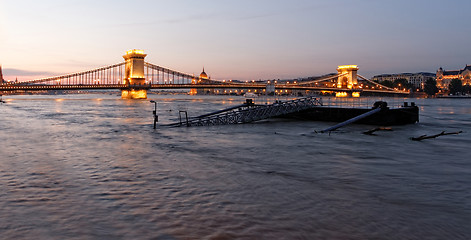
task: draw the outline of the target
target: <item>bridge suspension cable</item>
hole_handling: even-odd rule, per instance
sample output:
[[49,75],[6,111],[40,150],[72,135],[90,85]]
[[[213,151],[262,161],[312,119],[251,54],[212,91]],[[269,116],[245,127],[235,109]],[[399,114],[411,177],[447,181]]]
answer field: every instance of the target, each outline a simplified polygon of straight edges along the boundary
[[346,73],[342,74],[336,74],[332,76],[327,77],[320,79],[310,81],[302,82],[298,82],[297,85],[306,85],[314,83],[316,83],[329,80],[340,77],[348,74]]
[[398,91],[398,90],[388,87],[373,81],[366,78],[360,75],[357,75],[357,76],[366,81],[381,87],[386,89],[389,90],[394,91]]
[[185,72],[178,71],[163,67],[148,62],[144,62],[145,66],[146,78],[150,84],[196,84],[199,79],[205,82],[203,83],[216,84],[225,84],[226,82],[222,80],[206,79],[201,79],[193,74],[183,73]]
[[163,67],[146,62],[144,64],[145,68],[145,72],[147,81],[151,84],[190,84],[195,77],[194,75],[189,74]]
[[123,62],[121,63],[115,64],[86,71],[79,72],[63,75],[44,78],[37,79],[28,81],[24,81],[17,84],[25,85],[41,83],[45,83],[74,85],[104,84],[120,84],[123,78],[125,73],[124,68],[125,63]]

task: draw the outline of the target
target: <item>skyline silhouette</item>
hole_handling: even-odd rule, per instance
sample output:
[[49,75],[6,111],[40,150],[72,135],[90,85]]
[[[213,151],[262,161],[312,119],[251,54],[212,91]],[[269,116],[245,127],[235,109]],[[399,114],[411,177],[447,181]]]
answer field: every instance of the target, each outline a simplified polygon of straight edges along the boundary
[[377,74],[407,72],[434,72],[440,67],[447,69],[458,69],[470,63],[471,50],[466,46],[471,34],[467,29],[467,10],[471,5],[469,1],[459,0],[445,3],[438,1],[407,1],[381,2],[365,0],[351,1],[342,0],[330,1],[251,1],[223,2],[206,0],[197,2],[187,1],[170,2],[164,1],[69,1],[4,1],[0,2],[0,60],[5,78],[24,80],[78,71],[119,62],[124,51],[135,48],[144,49],[149,55],[149,61],[169,68],[177,69],[197,75],[203,66],[212,77],[219,79],[281,79],[314,76],[335,72],[337,65],[352,64],[359,65],[361,74],[370,77]]

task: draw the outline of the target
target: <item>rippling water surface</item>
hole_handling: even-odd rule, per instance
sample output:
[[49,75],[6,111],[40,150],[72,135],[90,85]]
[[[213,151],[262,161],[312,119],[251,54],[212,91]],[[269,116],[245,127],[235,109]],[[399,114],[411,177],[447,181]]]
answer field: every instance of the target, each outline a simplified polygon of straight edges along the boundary
[[[378,132],[375,137],[361,134],[373,126],[351,125],[331,134],[315,134],[313,130],[322,130],[334,123],[275,120],[242,125],[186,128],[152,128],[152,104],[147,100],[122,100],[117,95],[97,95],[35,96],[3,96],[7,103],[0,105],[0,239],[5,239],[471,239],[471,101],[467,99],[414,99],[420,107],[420,124],[394,127],[392,132]],[[157,101],[161,124],[177,120],[179,110],[186,110],[193,116],[239,104],[245,100],[240,97],[163,95],[148,95]],[[462,130],[462,134],[445,136],[419,142],[408,140],[412,137]]]

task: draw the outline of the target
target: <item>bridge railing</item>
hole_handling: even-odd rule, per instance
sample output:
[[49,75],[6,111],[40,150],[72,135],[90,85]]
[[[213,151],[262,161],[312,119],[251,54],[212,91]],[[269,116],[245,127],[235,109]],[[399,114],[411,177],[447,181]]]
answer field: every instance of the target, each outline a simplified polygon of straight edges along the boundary
[[372,108],[375,102],[380,101],[387,102],[388,107],[393,108],[398,108],[403,106],[404,102],[408,102],[408,99],[403,97],[365,97],[355,98],[323,97],[322,100],[324,106],[332,107],[345,108]]

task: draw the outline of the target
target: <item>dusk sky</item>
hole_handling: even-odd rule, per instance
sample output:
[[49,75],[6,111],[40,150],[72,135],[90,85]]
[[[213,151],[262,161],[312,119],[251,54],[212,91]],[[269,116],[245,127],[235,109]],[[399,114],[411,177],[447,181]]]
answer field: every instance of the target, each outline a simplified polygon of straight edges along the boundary
[[439,66],[448,69],[460,69],[471,62],[471,33],[470,29],[471,13],[471,0],[396,0],[392,1],[372,0],[221,0],[129,1],[81,0],[77,1],[49,0],[0,0],[0,60],[6,80],[13,80],[16,76],[20,81],[40,77],[83,71],[124,61],[122,55],[128,49],[143,49],[148,54],[146,61],[162,66],[188,73],[199,74],[204,66],[207,73],[214,79],[278,79],[314,76],[335,72],[338,65],[355,64],[360,66],[359,74],[368,77],[384,73],[417,72],[435,72]]

